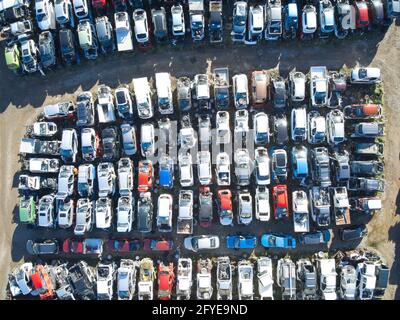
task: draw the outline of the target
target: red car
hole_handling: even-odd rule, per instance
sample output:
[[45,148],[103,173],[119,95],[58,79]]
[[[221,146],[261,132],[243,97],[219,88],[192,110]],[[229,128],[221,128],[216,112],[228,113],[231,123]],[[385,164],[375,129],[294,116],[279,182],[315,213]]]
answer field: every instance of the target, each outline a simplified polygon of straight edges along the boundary
[[93,7],[95,11],[97,16],[102,16],[106,14],[107,8],[108,5],[107,0],[92,0],[92,7]]
[[148,160],[143,160],[145,161],[140,161],[138,165],[138,172],[139,170],[138,177],[138,192],[146,192],[150,189],[152,188],[153,182],[153,166],[152,161]]
[[277,185],[273,187],[273,199],[274,213],[275,219],[281,219],[285,217],[289,217],[288,198],[287,186],[285,185]]
[[364,1],[354,1],[354,6],[356,14],[356,28],[359,29],[367,28],[369,25],[369,17],[368,6],[366,2]]
[[223,225],[231,225],[233,221],[232,199],[232,194],[230,190],[228,189],[218,190],[218,205],[219,209],[220,223]]
[[170,300],[171,298],[174,279],[174,267],[173,263],[171,263],[167,266],[162,262],[160,262],[158,266],[158,299],[161,300]]
[[146,238],[143,241],[143,249],[146,251],[170,251],[173,247],[173,242],[172,240],[168,240],[162,239],[158,240],[154,239]]

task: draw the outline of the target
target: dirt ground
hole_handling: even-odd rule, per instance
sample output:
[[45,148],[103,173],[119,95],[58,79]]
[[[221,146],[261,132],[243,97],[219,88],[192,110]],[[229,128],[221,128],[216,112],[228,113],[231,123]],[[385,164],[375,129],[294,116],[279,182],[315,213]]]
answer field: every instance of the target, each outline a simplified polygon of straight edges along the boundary
[[197,73],[203,73],[210,67],[229,66],[231,75],[257,69],[268,69],[277,67],[284,76],[294,67],[306,73],[312,65],[325,65],[331,70],[340,69],[344,64],[352,68],[355,64],[376,66],[381,68],[384,80],[386,121],[385,172],[387,189],[384,198],[384,210],[369,223],[369,236],[356,245],[373,247],[379,250],[392,268],[389,289],[386,294],[387,299],[400,299],[400,227],[400,197],[399,193],[400,181],[400,139],[398,135],[398,125],[400,121],[400,28],[393,24],[386,33],[371,33],[361,39],[355,40],[334,41],[325,44],[297,42],[261,45],[256,47],[228,46],[221,48],[191,48],[159,49],[151,53],[140,53],[102,58],[97,61],[68,69],[60,69],[49,73],[46,77],[36,76],[17,78],[6,69],[3,58],[0,62],[0,151],[0,204],[0,298],[4,297],[8,274],[12,267],[24,258],[26,240],[33,236],[34,230],[15,224],[14,219],[16,212],[18,171],[20,167],[18,154],[19,142],[25,131],[25,126],[32,122],[35,115],[39,114],[43,105],[62,100],[67,100],[83,90],[93,90],[100,82],[115,88],[120,83],[130,83],[133,77],[150,76],[159,71],[167,71],[176,76],[187,75],[191,77]]

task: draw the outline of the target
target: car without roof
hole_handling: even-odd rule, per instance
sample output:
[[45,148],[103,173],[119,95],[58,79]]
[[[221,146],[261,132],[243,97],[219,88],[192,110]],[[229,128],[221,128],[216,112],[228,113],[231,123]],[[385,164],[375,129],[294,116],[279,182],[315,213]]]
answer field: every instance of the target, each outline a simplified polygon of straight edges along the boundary
[[108,195],[112,195],[115,193],[116,185],[116,176],[114,166],[112,163],[108,162],[102,162],[104,163],[99,163],[97,168],[98,186],[98,193],[99,197],[107,197]]
[[147,233],[152,231],[153,219],[153,208],[152,197],[150,192],[144,192],[146,193],[141,192],[139,196],[137,204],[137,228],[139,232],[143,233]]
[[79,126],[93,126],[95,122],[94,103],[93,94],[89,91],[84,91],[79,94],[76,99],[76,106],[77,118],[76,125]]
[[201,227],[205,228],[209,227],[212,223],[213,217],[213,195],[208,186],[204,186],[199,189],[199,223]]
[[91,231],[93,229],[94,221],[94,201],[92,201],[88,198],[82,198],[77,201],[76,217],[76,221],[74,229],[74,234],[77,236],[82,236],[86,233]]
[[54,228],[55,226],[55,220],[54,215],[55,211],[55,207],[54,203],[55,199],[54,195],[50,194],[42,196],[39,200],[37,209],[38,217],[38,221],[37,225],[40,227]]
[[79,195],[82,197],[90,197],[93,193],[94,187],[94,183],[96,176],[96,172],[95,168],[93,164],[83,164],[79,166],[78,171],[78,183],[77,187]]
[[228,154],[224,152],[220,152],[217,156],[216,161],[216,170],[217,184],[220,186],[225,186],[230,185],[231,181],[230,170],[230,161],[229,156]]
[[75,175],[74,170],[75,170],[74,166],[70,165],[64,165],[60,167],[60,170],[58,176],[58,190],[56,196],[57,199],[65,199],[70,196],[73,196],[75,187]]
[[134,213],[134,199],[132,196],[128,195],[129,196],[122,196],[118,199],[117,214],[117,232],[130,232],[132,229],[132,225],[134,221],[135,216]]
[[118,162],[118,174],[119,192],[120,196],[127,196],[131,195],[132,189],[133,191],[134,175],[134,169],[132,160],[129,158],[121,158]]
[[307,117],[307,121],[309,124],[308,137],[307,141],[311,144],[318,144],[324,142],[326,137],[326,122],[325,117],[320,115],[321,114],[317,111],[312,111],[310,112],[309,112]]

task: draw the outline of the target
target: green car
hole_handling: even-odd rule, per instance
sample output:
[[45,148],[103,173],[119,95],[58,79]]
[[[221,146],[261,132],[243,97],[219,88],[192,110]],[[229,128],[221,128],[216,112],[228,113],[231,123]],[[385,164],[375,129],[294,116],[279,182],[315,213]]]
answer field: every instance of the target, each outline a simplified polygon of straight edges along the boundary
[[19,206],[19,218],[21,223],[31,224],[35,224],[36,218],[36,202],[33,196],[29,196],[31,197],[24,197],[20,199]]
[[22,70],[20,60],[20,52],[18,47],[17,44],[16,44],[9,46],[5,47],[5,58],[7,67],[15,73],[19,75],[22,74]]

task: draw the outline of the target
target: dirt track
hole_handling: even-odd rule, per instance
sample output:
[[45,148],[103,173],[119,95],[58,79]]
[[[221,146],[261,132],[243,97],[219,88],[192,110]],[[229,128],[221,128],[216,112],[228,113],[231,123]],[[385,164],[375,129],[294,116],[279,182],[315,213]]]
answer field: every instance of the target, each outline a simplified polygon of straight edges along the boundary
[[375,216],[369,225],[369,236],[360,244],[376,247],[384,256],[390,265],[393,264],[387,298],[400,299],[400,229],[399,217],[400,209],[400,197],[398,193],[400,185],[399,161],[400,151],[400,142],[398,131],[400,104],[400,31],[398,26],[392,25],[386,34],[378,33],[368,35],[367,39],[338,41],[322,45],[315,43],[286,43],[253,47],[238,47],[173,50],[159,50],[155,53],[138,53],[132,56],[109,57],[68,70],[62,69],[48,74],[45,79],[40,76],[17,78],[7,71],[2,59],[0,69],[0,148],[0,170],[1,174],[0,193],[1,197],[0,226],[0,291],[3,298],[8,273],[12,265],[23,259],[25,241],[33,231],[17,225],[13,222],[17,200],[16,173],[19,168],[18,155],[19,142],[24,133],[25,126],[31,122],[34,115],[39,113],[42,105],[71,97],[78,91],[91,89],[99,83],[104,83],[114,88],[120,83],[129,83],[133,77],[153,75],[156,71],[168,71],[175,76],[188,75],[192,76],[206,70],[210,63],[214,66],[228,66],[232,74],[260,68],[268,69],[277,66],[284,76],[294,67],[306,73],[311,65],[325,65],[330,69],[339,69],[344,64],[351,67],[356,64],[377,66],[382,69],[385,93],[386,130],[385,163],[387,190],[384,203],[386,209],[379,215]]

